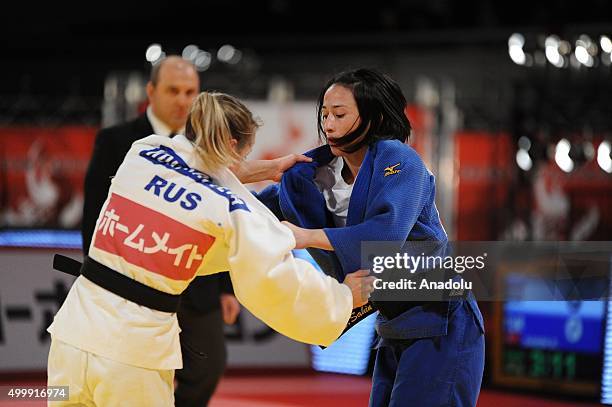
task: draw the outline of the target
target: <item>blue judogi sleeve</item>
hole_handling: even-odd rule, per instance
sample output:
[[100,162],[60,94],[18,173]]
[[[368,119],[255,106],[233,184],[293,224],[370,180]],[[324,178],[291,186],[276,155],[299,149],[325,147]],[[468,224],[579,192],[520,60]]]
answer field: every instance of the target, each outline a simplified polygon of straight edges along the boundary
[[276,215],[279,220],[286,220],[304,228],[325,228],[331,220],[331,215],[327,212],[324,199],[314,183],[314,179],[317,166],[329,162],[333,157],[328,147],[324,146],[309,151],[304,154],[314,160],[308,163],[297,163],[285,172],[280,183],[270,185],[260,192],[253,194]]
[[272,184],[262,190],[258,193],[256,192],[252,192],[255,197],[266,206],[269,210],[273,212],[276,217],[281,221],[286,220],[283,214],[279,204],[279,184]]
[[[345,273],[354,271],[361,268],[361,241],[394,241],[401,244],[406,241],[422,213],[426,205],[433,204],[433,178],[416,152],[411,148],[398,141],[380,141],[368,151],[359,173],[352,193],[346,227],[338,228],[325,228],[324,230],[332,245]],[[441,234],[440,238],[445,240],[446,236]]]

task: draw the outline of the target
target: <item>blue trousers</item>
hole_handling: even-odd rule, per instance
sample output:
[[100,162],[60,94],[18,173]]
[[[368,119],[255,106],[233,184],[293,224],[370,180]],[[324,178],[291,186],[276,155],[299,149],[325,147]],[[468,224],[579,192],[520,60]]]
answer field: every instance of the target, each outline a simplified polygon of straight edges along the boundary
[[451,304],[447,334],[442,336],[405,340],[385,340],[383,345],[377,349],[369,407],[398,407],[475,406],[479,394],[484,368],[484,334],[467,302],[461,301]]

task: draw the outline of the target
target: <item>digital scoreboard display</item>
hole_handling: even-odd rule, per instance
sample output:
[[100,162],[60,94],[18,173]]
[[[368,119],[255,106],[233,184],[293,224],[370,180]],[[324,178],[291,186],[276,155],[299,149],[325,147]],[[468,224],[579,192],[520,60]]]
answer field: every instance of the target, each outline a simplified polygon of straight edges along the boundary
[[602,339],[605,315],[605,301],[512,301],[503,304],[503,349],[502,368],[504,375],[534,379],[551,379],[569,382],[599,382],[601,376],[602,358]]
[[602,374],[604,366],[606,331],[611,328],[606,322],[609,300],[551,300],[545,301],[523,300],[542,297],[537,295],[538,290],[548,289],[543,279],[531,279],[525,275],[509,274],[503,279],[508,300],[496,304],[495,319],[493,378],[494,383],[515,388],[538,390],[559,394],[563,393],[585,396],[599,397],[602,389]]

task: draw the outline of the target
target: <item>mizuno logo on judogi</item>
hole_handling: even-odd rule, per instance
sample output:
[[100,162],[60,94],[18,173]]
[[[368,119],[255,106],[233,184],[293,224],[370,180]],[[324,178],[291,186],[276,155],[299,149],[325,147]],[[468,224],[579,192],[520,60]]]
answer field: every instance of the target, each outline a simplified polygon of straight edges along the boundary
[[391,175],[401,172],[401,169],[395,169],[401,164],[399,163],[396,164],[385,168],[384,171],[385,171],[384,175],[385,177]]
[[194,180],[201,185],[209,189],[215,193],[228,199],[230,212],[237,209],[240,209],[251,212],[244,201],[229,191],[229,189],[213,184],[209,176],[196,169],[189,167],[179,155],[175,151],[168,147],[163,145],[152,149],[140,151],[139,155],[156,165],[161,165],[167,168],[175,171]]
[[129,263],[160,275],[176,280],[190,280],[196,272],[202,262],[205,255],[215,241],[214,237],[191,228],[177,221],[162,214],[116,194],[112,194],[96,231],[94,246],[101,250],[121,257]]

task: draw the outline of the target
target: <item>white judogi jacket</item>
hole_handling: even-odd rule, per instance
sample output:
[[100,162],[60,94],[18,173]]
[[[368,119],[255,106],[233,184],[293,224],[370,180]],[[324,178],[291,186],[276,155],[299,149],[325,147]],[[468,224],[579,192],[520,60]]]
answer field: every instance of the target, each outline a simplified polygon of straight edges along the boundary
[[[352,295],[348,287],[319,272],[306,261],[294,258],[290,252],[295,246],[294,235],[225,168],[209,176],[198,170],[204,168],[191,143],[182,135],[171,138],[153,135],[134,142],[113,180],[108,197],[99,216],[89,253],[92,259],[155,289],[172,294],[180,294],[195,277],[229,270],[237,299],[253,314],[278,332],[296,340],[312,344],[328,345],[336,339],[345,327],[352,310]],[[156,311],[124,299],[100,287],[81,276],[75,282],[48,330],[54,338],[86,351],[124,363],[151,369],[177,369],[182,367],[179,338],[180,329],[175,314]]]

